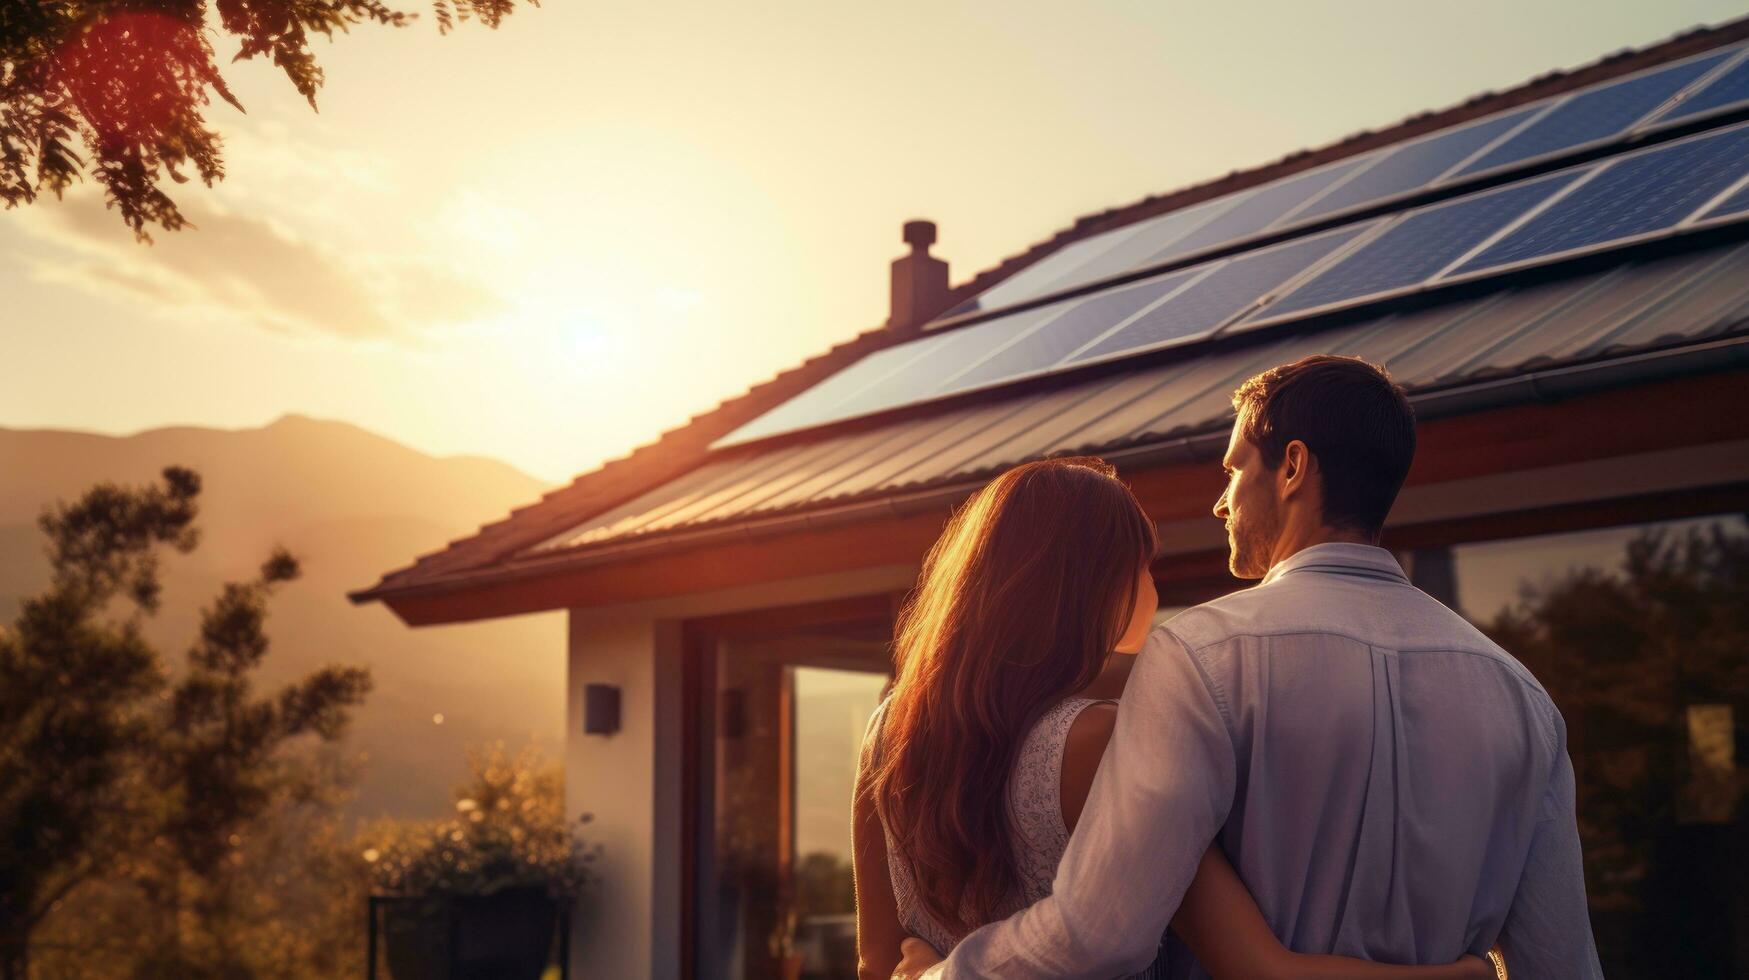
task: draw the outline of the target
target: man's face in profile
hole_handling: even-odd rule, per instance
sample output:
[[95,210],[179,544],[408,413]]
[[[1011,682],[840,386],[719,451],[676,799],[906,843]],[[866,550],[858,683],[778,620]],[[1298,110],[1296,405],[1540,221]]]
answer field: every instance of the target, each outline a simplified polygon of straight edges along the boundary
[[1229,546],[1229,569],[1234,576],[1243,579],[1260,579],[1267,573],[1281,526],[1273,472],[1265,467],[1259,449],[1242,435],[1244,418],[1242,414],[1235,422],[1222,464],[1227,476],[1226,486],[1214,508],[1214,514],[1225,522]]

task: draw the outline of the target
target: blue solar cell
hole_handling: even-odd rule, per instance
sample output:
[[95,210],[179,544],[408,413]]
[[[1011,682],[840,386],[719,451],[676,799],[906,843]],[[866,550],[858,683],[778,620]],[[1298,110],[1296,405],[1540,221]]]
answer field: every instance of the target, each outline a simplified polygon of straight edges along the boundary
[[1078,269],[1135,233],[1133,228],[1120,228],[1065,246],[982,293],[948,311],[940,319],[1017,304],[1057,290],[1059,282],[1069,278]]
[[1739,214],[1749,211],[1749,187],[1745,187],[1732,194],[1723,201],[1706,212],[1705,217],[1710,219]]
[[944,313],[940,319],[1010,306],[1145,267],[1153,254],[1251,193],[1243,191],[1175,211],[1070,244],[975,297]]
[[912,359],[900,370],[873,382],[833,408],[829,420],[842,419],[899,406],[930,397],[938,393],[944,382],[985,358],[1010,338],[1062,312],[1061,307],[1043,307],[1004,316],[965,327],[951,329],[905,346],[927,343],[932,345],[925,356]]
[[1143,268],[1156,262],[1155,257],[1167,247],[1204,223],[1233,207],[1250,193],[1242,191],[1165,214],[1140,224],[1135,233],[1075,271],[1070,278],[1055,288],[1065,288]]
[[1464,168],[1458,176],[1468,175],[1611,137],[1630,127],[1731,54],[1727,50],[1595,88],[1584,90]]
[[1211,273],[1072,359],[1072,364],[1121,352],[1150,348],[1207,334],[1269,292],[1354,238],[1369,226],[1362,225],[1345,228],[1226,260]]
[[863,389],[905,369],[912,361],[934,355],[953,331],[949,331],[874,352],[824,380],[769,412],[756,418],[724,438],[724,444],[739,443],[814,425],[827,420],[843,417],[836,407]]
[[1050,368],[1087,343],[1199,274],[1201,270],[1186,270],[1127,287],[1094,294],[1076,301],[1060,316],[977,365],[970,371],[949,383],[943,392],[965,390]]
[[1420,284],[1503,227],[1580,176],[1575,171],[1548,176],[1469,196],[1414,212],[1376,238],[1258,313],[1258,318],[1272,317]]
[[1749,124],[1703,137],[1689,139],[1614,160],[1589,182],[1465,264],[1458,272],[1462,273],[1566,252],[1670,228],[1725,190],[1749,170]]
[[1312,197],[1371,159],[1363,157],[1283,180],[1260,188],[1230,209],[1185,236],[1170,244],[1141,264],[1159,263],[1206,248],[1210,248],[1260,232]]
[[1528,107],[1448,130],[1414,143],[1400,146],[1374,166],[1327,194],[1294,217],[1295,223],[1420,189],[1534,113],[1537,107]]
[[1749,60],[1742,61],[1658,118],[1658,122],[1667,122],[1692,116],[1749,100]]

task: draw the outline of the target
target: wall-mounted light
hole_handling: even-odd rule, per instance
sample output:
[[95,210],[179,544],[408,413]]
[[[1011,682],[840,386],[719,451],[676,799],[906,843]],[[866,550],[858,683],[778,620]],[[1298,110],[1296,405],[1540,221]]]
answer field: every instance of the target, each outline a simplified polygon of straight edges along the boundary
[[609,735],[616,733],[620,727],[620,688],[614,685],[590,683],[584,686],[584,734]]

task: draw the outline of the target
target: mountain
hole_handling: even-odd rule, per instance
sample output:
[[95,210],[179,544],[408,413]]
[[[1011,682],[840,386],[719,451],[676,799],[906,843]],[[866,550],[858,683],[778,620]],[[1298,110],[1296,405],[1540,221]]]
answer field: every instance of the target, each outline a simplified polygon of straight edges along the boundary
[[301,560],[303,576],[276,592],[269,605],[270,650],[261,674],[264,683],[284,682],[328,662],[369,666],[376,683],[349,732],[349,747],[369,755],[351,811],[355,816],[435,816],[450,810],[450,788],[465,775],[465,747],[494,739],[540,742],[551,756],[562,751],[566,630],[562,612],[459,625],[407,628],[382,605],[352,606],[345,594],[542,494],[549,486],[501,462],[481,457],[433,457],[348,423],[287,415],[262,428],[232,430],[170,426],[121,437],[62,430],[0,428],[0,624],[13,621],[22,599],[47,585],[48,567],[36,518],[54,500],[70,501],[101,480],[134,485],[157,481],[165,465],[185,465],[201,474],[200,546],[188,556],[169,551],[162,557],[163,606],[145,630],[175,668],[195,636],[200,611],[226,582],[251,577],[277,542]]

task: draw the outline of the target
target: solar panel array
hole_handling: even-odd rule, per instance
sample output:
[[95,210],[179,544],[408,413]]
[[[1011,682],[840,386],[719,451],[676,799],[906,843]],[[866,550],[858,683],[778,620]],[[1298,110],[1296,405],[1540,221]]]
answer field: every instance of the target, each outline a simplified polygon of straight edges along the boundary
[[1626,137],[1646,126],[1674,125],[1700,113],[1740,107],[1749,100],[1749,52],[1730,47],[1454,126],[1416,139],[1121,228],[1070,245],[949,311],[943,319],[999,309],[1232,244],[1265,232],[1273,234],[1433,188],[1478,178],[1501,170]]
[[1407,289],[1441,284],[1526,264],[1547,262],[1602,247],[1617,247],[1721,216],[1720,209],[1744,194],[1749,182],[1749,122],[1407,212],[1366,244],[1238,325],[1240,329],[1383,297]]
[[1626,132],[1721,62],[1733,52],[1720,51],[1632,76],[1604,85],[1584,90],[1550,106],[1544,114],[1457,171],[1453,177],[1472,175],[1606,140]]
[[1191,263],[1131,282],[934,333],[872,354],[719,441],[718,446],[738,444],[991,386],[1302,317],[1445,283],[1672,233],[1690,226],[1749,217],[1749,123],[1740,123],[1347,225],[1197,262],[1194,256],[1233,241],[1366,207],[1441,183],[1524,165],[1626,134],[1749,107],[1749,50],[1728,48],[1436,132],[1431,135],[1161,216],[1068,246],[978,297],[984,308],[1002,308],[1185,257]]

